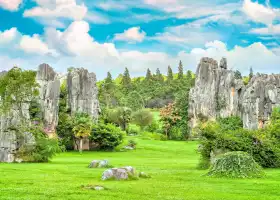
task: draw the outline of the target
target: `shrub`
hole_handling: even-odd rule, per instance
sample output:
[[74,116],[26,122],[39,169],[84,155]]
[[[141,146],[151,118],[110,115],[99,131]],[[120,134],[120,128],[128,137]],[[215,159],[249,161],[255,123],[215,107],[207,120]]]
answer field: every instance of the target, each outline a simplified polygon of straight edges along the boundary
[[123,131],[126,131],[128,127],[128,123],[130,122],[132,117],[131,118],[132,113],[131,109],[126,107],[121,107],[111,110],[109,110],[107,114],[107,119],[110,123],[114,123],[121,127]]
[[127,129],[127,134],[130,135],[139,135],[140,133],[141,132],[139,127],[135,125],[136,126],[129,126],[128,131]]
[[142,139],[151,140],[167,140],[167,139],[165,135],[158,133],[154,133],[145,131],[141,133],[141,137]]
[[148,125],[152,124],[154,117],[153,119],[153,114],[148,110],[147,109],[143,109],[138,111],[133,114],[133,122],[139,126],[140,126],[143,131],[144,127],[148,126]]
[[170,129],[169,134],[169,139],[172,140],[176,140],[180,141],[178,140],[183,140],[183,138],[184,138],[180,127],[174,126]]
[[261,177],[265,174],[264,173],[262,169],[248,153],[238,151],[236,152],[232,152],[226,153],[216,160],[207,175],[210,176],[216,177],[237,178],[257,178]]
[[200,127],[201,140],[201,144],[200,153],[203,158],[210,160],[210,156],[211,152],[219,149],[223,150],[232,151],[242,151],[246,152],[252,156],[256,162],[260,164],[263,167],[267,167],[271,168],[280,166],[280,149],[276,139],[269,134],[269,129],[251,130],[242,129],[232,130],[226,130],[222,129],[218,123],[213,122],[209,122],[204,124]]
[[53,138],[54,139],[48,138],[41,128],[37,127],[32,127],[28,129],[28,133],[32,134],[35,140],[35,143],[30,143],[22,145],[18,151],[16,156],[22,159],[27,162],[47,162],[56,154],[62,151],[60,147],[57,139]]
[[163,131],[160,129],[160,124],[155,120],[153,120],[153,122],[145,128],[145,131],[152,132],[159,132],[159,133]]
[[136,148],[137,144],[138,143],[134,140],[129,140],[128,143],[127,147],[128,146],[134,148]]
[[90,137],[89,135],[89,140],[97,145],[97,148],[100,150],[112,150],[123,142],[125,135],[125,134],[121,129],[117,127],[112,124],[106,124],[98,123],[100,124],[93,125],[93,127]]
[[220,125],[221,129],[226,130],[235,130],[243,128],[243,123],[240,117],[236,116],[230,116],[232,117],[220,118],[219,117],[218,122]]

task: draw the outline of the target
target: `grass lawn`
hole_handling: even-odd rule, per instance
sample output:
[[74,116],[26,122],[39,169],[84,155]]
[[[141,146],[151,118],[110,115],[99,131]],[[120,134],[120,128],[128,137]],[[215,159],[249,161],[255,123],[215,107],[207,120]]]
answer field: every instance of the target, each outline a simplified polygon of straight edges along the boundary
[[[196,152],[197,142],[147,141],[149,140],[138,140],[138,150],[130,152],[85,152],[81,155],[76,152],[71,152],[63,153],[55,157],[50,163],[32,164],[12,164],[0,163],[0,199],[21,200],[64,199],[87,200],[91,199],[102,200],[210,200],[274,200],[280,199],[280,169],[266,170],[267,177],[261,179],[239,180],[210,178],[202,176],[207,171],[196,170],[196,166],[198,161],[199,156]],[[148,173],[153,177],[150,179],[143,179],[131,181],[100,181],[101,175],[104,169],[90,169],[86,166],[94,159],[109,159],[112,165],[117,167],[130,165],[135,167],[139,171],[143,171]],[[109,190],[99,191],[85,190],[80,187],[83,184],[99,184],[109,188]]]

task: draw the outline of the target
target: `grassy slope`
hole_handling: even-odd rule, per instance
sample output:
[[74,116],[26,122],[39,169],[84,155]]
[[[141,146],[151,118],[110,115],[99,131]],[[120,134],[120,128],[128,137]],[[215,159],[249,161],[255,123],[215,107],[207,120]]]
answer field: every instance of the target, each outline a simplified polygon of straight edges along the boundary
[[[206,172],[194,169],[198,161],[198,156],[196,152],[197,142],[174,142],[150,141],[138,140],[138,150],[131,152],[114,152],[110,153],[94,152],[85,152],[81,155],[76,152],[70,152],[61,154],[54,158],[51,163],[33,164],[0,164],[0,199],[22,200],[25,199],[75,199],[122,200],[153,200],[157,199],[162,200],[248,200],[274,200],[279,199],[280,193],[280,170],[266,170],[267,177],[263,179],[241,180],[217,179],[200,176]],[[130,165],[135,167],[140,171],[144,171],[152,175],[152,179],[142,179],[135,181],[100,181],[100,177],[104,169],[88,169],[87,166],[92,159],[109,159],[114,166],[123,166]],[[104,191],[94,191],[84,190],[79,187],[83,184],[101,184],[111,189]]]

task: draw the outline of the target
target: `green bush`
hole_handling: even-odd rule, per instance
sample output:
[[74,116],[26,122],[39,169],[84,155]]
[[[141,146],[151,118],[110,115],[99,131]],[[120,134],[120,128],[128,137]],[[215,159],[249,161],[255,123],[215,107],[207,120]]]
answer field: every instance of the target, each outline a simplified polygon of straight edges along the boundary
[[144,130],[145,127],[151,125],[154,119],[152,112],[150,112],[150,111],[146,109],[142,109],[142,110],[137,111],[134,113],[132,119],[133,117],[133,122],[137,125],[141,127],[141,130]]
[[26,162],[48,162],[53,156],[61,151],[58,140],[54,138],[53,139],[49,138],[46,135],[41,128],[37,127],[33,127],[29,128],[28,132],[32,134],[35,140],[35,144],[25,144],[20,147],[18,152],[16,156],[22,159]]
[[114,150],[114,148],[121,144],[122,144],[123,141],[125,136],[125,132],[124,132],[119,128],[112,124],[106,124],[98,123],[100,124],[93,125],[93,127],[90,137],[89,135],[89,140],[95,144],[96,144],[98,149],[101,150],[110,151]]
[[142,139],[151,140],[167,140],[167,139],[165,135],[158,133],[154,133],[145,131],[141,133],[141,137]]
[[243,128],[243,123],[240,117],[235,116],[231,116],[231,117],[224,118],[220,118],[219,117],[218,122],[220,125],[221,129],[226,130],[235,130]]
[[280,167],[280,151],[279,144],[275,138],[269,133],[269,129],[251,130],[242,129],[232,130],[228,130],[222,129],[220,124],[213,122],[209,122],[204,124],[200,128],[201,140],[201,144],[200,153],[203,158],[210,160],[210,156],[211,152],[220,149],[230,151],[242,151],[246,152],[252,156],[256,162],[260,164],[263,167],[269,168]]
[[127,147],[128,146],[134,148],[136,148],[137,144],[138,143],[134,140],[129,140],[128,143]]
[[135,125],[136,126],[132,126],[130,125],[127,131],[127,134],[130,135],[139,135],[141,131],[139,127]]
[[174,126],[170,129],[169,134],[169,139],[171,140],[175,140],[179,141],[184,139],[184,137],[180,127]]
[[207,175],[210,176],[216,177],[237,178],[257,178],[261,177],[265,174],[264,173],[262,169],[248,153],[244,152],[236,151],[238,152],[232,152],[226,153],[217,159],[211,168]]
[[161,127],[160,129],[160,124],[155,120],[153,120],[153,122],[145,128],[145,131],[152,132],[158,132],[158,133],[162,132]]

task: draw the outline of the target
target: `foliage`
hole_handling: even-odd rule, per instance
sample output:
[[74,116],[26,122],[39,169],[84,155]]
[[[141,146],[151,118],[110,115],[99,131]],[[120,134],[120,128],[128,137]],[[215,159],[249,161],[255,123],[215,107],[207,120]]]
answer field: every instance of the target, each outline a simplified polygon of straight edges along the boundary
[[153,120],[153,115],[149,110],[145,109],[137,111],[133,114],[132,119],[133,117],[133,122],[137,125],[141,127],[141,128],[143,131],[145,127],[151,125],[154,119]]
[[249,76],[245,76],[244,75],[243,80],[244,85],[248,85],[248,84],[250,80]]
[[145,128],[145,131],[152,132],[162,132],[160,125],[157,120],[153,120],[152,123]]
[[242,79],[242,75],[240,71],[238,70],[237,69],[234,73],[235,80],[236,79]]
[[108,112],[108,121],[112,123],[114,123],[118,125],[122,128],[123,131],[127,130],[129,122],[131,121],[132,117],[132,112],[130,108],[124,107],[119,107],[115,109]]
[[130,135],[139,135],[141,131],[139,127],[135,125],[135,126],[130,125],[128,129],[127,130],[127,134]]
[[90,137],[89,135],[89,140],[97,145],[97,148],[100,150],[110,150],[108,151],[114,150],[114,148],[121,144],[122,144],[123,140],[124,140],[125,134],[121,129],[112,124],[107,124],[99,123],[94,125],[93,124],[93,128]]
[[134,140],[129,140],[128,143],[127,147],[128,146],[134,148],[136,148],[137,144],[138,143]]
[[243,123],[240,117],[236,116],[230,116],[232,117],[220,118],[218,119],[219,125],[220,123],[220,128],[223,130],[237,130],[243,128]]
[[203,159],[210,159],[210,155],[212,150],[219,149],[223,149],[229,151],[243,151],[249,153],[254,159],[258,163],[263,167],[269,167],[271,168],[280,166],[280,149],[276,139],[275,139],[270,131],[272,129],[268,128],[257,130],[248,130],[240,128],[235,130],[225,129],[225,127],[231,128],[227,125],[222,125],[218,123],[212,122],[207,122],[200,125],[201,142],[201,146],[200,153]]
[[254,74],[252,67],[250,67],[249,80],[251,80],[253,78]]
[[42,113],[40,108],[40,104],[39,104],[37,99],[32,99],[30,103],[29,110],[30,119],[33,123],[38,124],[41,122],[42,122]]
[[140,137],[143,139],[148,140],[167,140],[167,137],[165,135],[158,133],[154,133],[145,131],[143,132],[142,132]]
[[208,173],[208,176],[220,177],[233,178],[258,178],[263,177],[264,173],[262,169],[255,161],[252,156],[245,152],[237,151],[236,152],[232,152],[226,153],[216,160],[215,162]]
[[56,154],[61,152],[61,148],[60,147],[57,139],[53,138],[48,138],[48,136],[44,133],[43,129],[38,126],[34,126],[26,128],[25,128],[26,133],[31,133],[35,140],[34,143],[26,143],[22,145],[21,146],[18,151],[16,156],[22,159],[27,162],[47,162]]
[[175,108],[174,104],[169,104],[160,110],[161,121],[163,122],[163,126],[165,130],[166,137],[169,138],[170,138],[170,131],[173,125],[175,125],[181,118],[178,114],[178,113],[175,109]]
[[178,70],[178,79],[183,79],[184,78],[183,65],[181,60],[180,59]]
[[30,101],[39,95],[38,88],[39,86],[35,79],[36,75],[36,71],[27,70],[23,70],[19,68],[15,67],[0,77],[0,97],[1,101],[0,106],[0,111],[4,112],[5,113],[9,111],[14,108],[14,109],[19,110],[20,119],[23,121],[24,117],[22,109],[26,103],[30,103]]
[[171,83],[169,82],[173,81],[173,72],[171,67],[169,65],[168,67],[168,71],[167,78],[167,82]]

